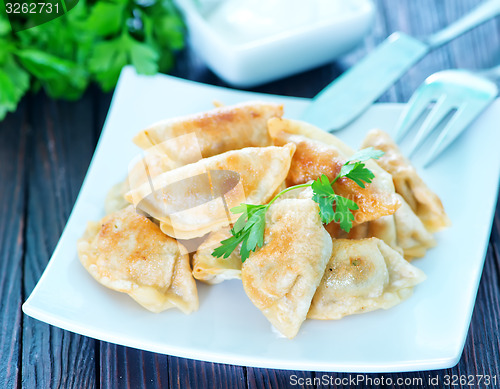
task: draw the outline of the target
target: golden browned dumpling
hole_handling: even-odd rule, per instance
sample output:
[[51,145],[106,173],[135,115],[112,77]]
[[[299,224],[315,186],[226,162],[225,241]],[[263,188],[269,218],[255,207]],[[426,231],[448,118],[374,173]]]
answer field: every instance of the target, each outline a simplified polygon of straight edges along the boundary
[[129,172],[128,179],[130,188],[135,189],[144,183],[165,172],[199,161],[202,157],[202,152],[200,148],[196,134],[192,133],[179,136],[165,141],[149,148],[144,151],[144,156],[133,161],[129,166]]
[[177,164],[176,161],[172,161],[168,156],[157,151],[147,152],[145,156],[134,164],[129,168],[128,183],[131,189],[137,188],[157,176],[165,172],[184,165],[181,163]]
[[432,234],[427,230],[422,222],[406,202],[401,198],[402,206],[394,215],[394,220],[396,232],[397,245],[404,251],[404,257],[408,260],[423,257],[428,249],[434,247],[437,243]]
[[[374,237],[382,240],[393,249],[403,256],[404,250],[400,247],[398,239],[398,233],[395,222],[396,214],[400,211],[403,206],[403,204],[396,212],[394,215],[385,216],[367,223],[367,232],[366,237]],[[402,204],[404,200],[400,199]]]
[[[343,156],[347,159],[353,155],[355,151],[337,137],[310,124],[302,121],[276,118],[268,120],[268,129],[271,137],[275,143],[282,143],[278,140],[283,136],[282,132],[291,135],[300,135],[318,142],[329,145],[333,148],[337,150],[338,154]],[[383,169],[373,160],[369,160],[364,162],[369,169],[374,173],[375,177],[370,185],[378,190],[390,193],[394,193],[394,186],[392,176]]]
[[266,223],[263,247],[256,252],[250,254],[249,258],[244,262],[241,273],[244,290],[255,306],[259,308],[276,329],[288,338],[295,337],[302,323],[305,319],[313,296],[324,273],[325,266],[330,257],[332,248],[332,240],[321,224],[318,205],[311,199],[284,199],[271,205],[266,215]]
[[[347,146],[340,146],[341,142],[335,138],[334,144],[328,144],[320,140],[312,139],[303,135],[292,133],[295,127],[297,133],[301,131],[301,122],[296,122],[284,119],[273,119],[268,123],[275,144],[280,145],[292,142],[297,148],[294,154],[286,181],[287,186],[302,184],[316,179],[324,173],[331,181],[335,178],[349,158],[344,152],[349,152]],[[364,188],[359,187],[355,182],[347,178],[340,178],[333,186],[336,193],[355,201],[359,209],[353,212],[357,224],[380,218],[380,217],[393,214],[400,205],[394,194],[393,186],[387,183],[390,177],[373,163],[369,168],[374,168],[373,172],[380,175],[382,179],[369,184]]]
[[[216,284],[229,279],[241,279],[241,273],[242,261],[240,253],[241,243],[227,258],[211,256],[214,249],[220,246],[222,241],[231,237],[230,226],[226,226],[209,234],[207,238],[202,242],[193,256],[192,262],[193,270],[193,276],[198,280],[211,284]],[[285,188],[283,182],[276,190],[272,197]]]
[[129,203],[124,196],[129,190],[127,179],[123,181],[118,183],[112,186],[107,195],[105,201],[104,206],[106,214],[109,214],[120,210],[127,207]]
[[[395,220],[395,214],[393,215],[388,215],[372,221],[360,224],[354,225],[352,229],[347,233],[341,229],[338,223],[332,222],[325,226],[330,235],[334,239],[353,239],[357,240],[375,237],[381,239],[392,248],[401,254],[403,254],[403,249],[398,246],[397,235]],[[400,207],[396,213],[400,211]]]
[[386,216],[372,221],[354,226],[349,233],[342,231],[337,223],[330,223],[325,227],[332,237],[338,239],[361,239],[374,237],[382,240],[392,248],[404,256],[405,259],[410,260],[424,256],[428,250],[436,245],[436,241],[432,235],[424,226],[422,222],[416,215],[402,197],[398,194],[396,194],[402,205],[393,215]]
[[388,134],[380,130],[372,130],[367,135],[363,143],[362,147],[373,147],[386,153],[377,161],[380,166],[392,175],[397,193],[401,195],[430,232],[435,232],[448,227],[451,223],[438,196],[430,190],[419,176],[409,160],[402,155],[398,147],[392,140]]
[[146,149],[170,139],[189,134],[194,133],[203,158],[210,157],[231,150],[240,149],[246,147],[257,147],[268,146],[272,143],[267,131],[267,120],[273,117],[281,117],[283,113],[283,105],[261,102],[247,102],[231,106],[224,106],[190,116],[166,120],[155,124],[139,133],[133,140],[140,148]]
[[238,216],[227,211],[241,203],[258,204],[267,203],[286,177],[295,147],[292,143],[281,147],[274,146],[247,148],[227,152],[163,173],[126,195],[126,199],[145,212],[159,220],[163,232],[178,239],[190,239],[204,235],[236,221]]
[[185,313],[190,313],[198,308],[197,288],[191,273],[188,256],[175,240],[163,234],[157,226],[147,218],[136,213],[132,205],[127,208],[107,216],[99,222],[90,222],[84,235],[78,242],[77,247],[80,260],[83,265],[94,278],[103,285],[111,289],[128,294],[141,305],[153,312],[159,312],[176,306]]
[[235,250],[227,258],[211,256],[216,247],[220,246],[222,241],[231,237],[230,227],[222,227],[222,228],[209,234],[206,240],[201,244],[196,252],[193,256],[193,276],[197,279],[212,284],[216,284],[229,279],[241,278],[241,271],[242,263],[239,247]]
[[411,295],[413,287],[425,279],[424,272],[407,262],[401,255],[379,239],[374,238],[359,240],[333,239],[332,255],[326,267],[324,275],[312,301],[307,317],[314,319],[339,319],[347,315],[367,312],[382,308],[387,309],[399,303]]

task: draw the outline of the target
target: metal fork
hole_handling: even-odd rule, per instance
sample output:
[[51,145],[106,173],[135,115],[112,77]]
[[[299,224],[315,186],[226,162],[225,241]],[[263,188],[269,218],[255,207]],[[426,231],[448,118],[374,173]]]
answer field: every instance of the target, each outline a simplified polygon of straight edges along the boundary
[[416,90],[408,102],[398,122],[395,139],[398,143],[409,131],[429,106],[433,106],[420,127],[410,147],[409,155],[413,154],[416,149],[423,143],[431,133],[446,117],[451,116],[432,146],[424,162],[424,166],[428,166],[431,162],[479,116],[498,94],[498,86],[489,79],[500,78],[500,66],[483,71],[473,73],[469,71],[456,69],[437,72],[428,77]]

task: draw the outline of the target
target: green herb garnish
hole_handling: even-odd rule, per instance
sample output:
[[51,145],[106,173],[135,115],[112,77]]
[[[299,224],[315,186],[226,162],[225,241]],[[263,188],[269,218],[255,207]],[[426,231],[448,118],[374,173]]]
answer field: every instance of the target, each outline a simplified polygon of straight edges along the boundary
[[[62,16],[43,24],[37,26],[34,14],[25,19],[14,20],[11,28],[6,12],[0,11],[0,121],[4,118],[8,112],[15,110],[20,100],[30,88],[34,91],[43,88],[50,97],[74,100],[81,96],[91,82],[95,82],[105,91],[109,91],[115,86],[123,66],[131,63],[140,74],[152,74],[169,71],[173,65],[175,52],[184,47],[185,29],[183,21],[172,0],[79,0],[76,5]],[[67,1],[66,5],[77,3]]]
[[345,177],[351,179],[362,188],[373,181],[374,175],[363,162],[367,160],[380,158],[385,152],[370,147],[355,153],[342,167],[338,175],[330,182],[329,178],[323,174],[317,179],[311,183],[296,185],[285,189],[280,192],[266,205],[258,205],[242,204],[230,210],[235,214],[242,213],[231,230],[233,236],[221,242],[221,246],[217,247],[211,254],[215,257],[222,257],[226,258],[242,243],[240,254],[243,263],[249,257],[250,251],[254,252],[264,244],[265,216],[268,209],[280,196],[294,189],[311,187],[313,191],[313,199],[319,206],[319,214],[323,223],[327,224],[333,221],[337,222],[344,231],[349,232],[352,227],[352,223],[354,219],[353,211],[358,209],[357,204],[351,200],[336,194],[331,186],[340,178]]

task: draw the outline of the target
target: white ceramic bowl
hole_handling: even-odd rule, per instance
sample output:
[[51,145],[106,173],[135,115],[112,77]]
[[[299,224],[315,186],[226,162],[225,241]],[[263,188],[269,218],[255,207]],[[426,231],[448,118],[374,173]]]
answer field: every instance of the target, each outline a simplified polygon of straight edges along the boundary
[[332,61],[355,47],[370,30],[374,19],[374,6],[372,0],[350,0],[349,10],[314,24],[303,25],[248,41],[239,43],[234,41],[229,34],[225,36],[219,33],[207,20],[206,16],[211,10],[204,10],[203,14],[192,0],[175,0],[184,15],[189,31],[191,45],[217,75],[230,84],[241,87],[251,87],[309,69]]

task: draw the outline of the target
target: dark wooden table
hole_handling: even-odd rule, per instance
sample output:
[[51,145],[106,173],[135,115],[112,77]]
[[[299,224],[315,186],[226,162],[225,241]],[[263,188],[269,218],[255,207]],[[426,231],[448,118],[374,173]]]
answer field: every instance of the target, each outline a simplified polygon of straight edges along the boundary
[[[322,372],[295,372],[216,364],[151,353],[114,345],[70,333],[22,315],[21,305],[33,289],[48,262],[72,208],[96,145],[112,96],[92,88],[76,103],[53,101],[41,93],[24,99],[16,113],[9,115],[0,125],[0,291],[1,295],[0,386],[29,388],[152,387],[211,387],[218,388],[289,387],[291,374],[304,378],[322,377]],[[253,89],[262,92],[311,97],[393,31],[400,30],[416,36],[424,36],[448,24],[478,4],[479,0],[377,0],[378,11],[375,28],[362,47],[333,64]],[[426,382],[429,375],[441,377],[440,387],[450,387],[442,382],[444,375],[467,375],[484,374],[497,377],[497,385],[488,387],[500,387],[500,208],[497,208],[483,274],[465,348],[459,364],[453,368],[439,371],[396,374],[372,374],[370,378],[385,377],[421,378]],[[412,69],[379,100],[404,103],[418,85],[430,74],[443,69],[460,67],[472,69],[488,67],[500,62],[500,21],[498,17],[430,54]],[[225,85],[205,67],[197,56],[187,50],[179,55],[174,75],[217,85]],[[349,377],[348,374],[331,374],[335,377]],[[431,387],[425,383],[414,387]]]

